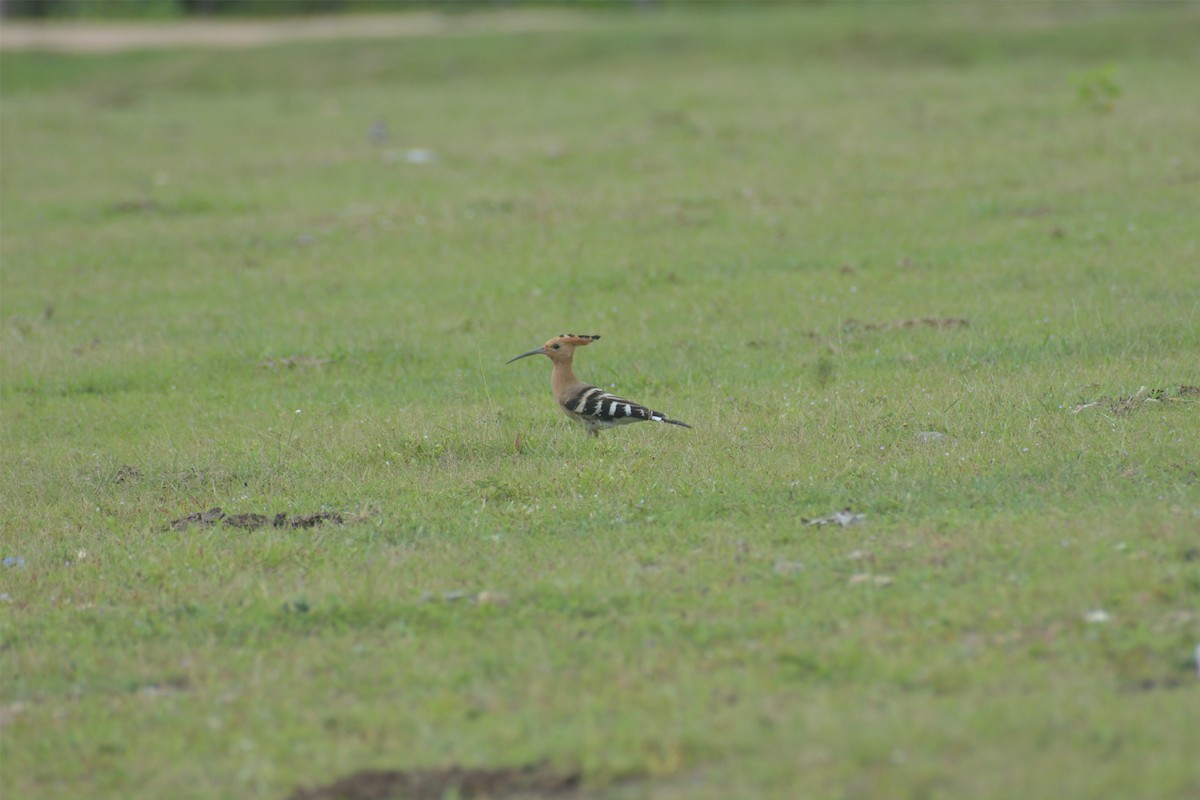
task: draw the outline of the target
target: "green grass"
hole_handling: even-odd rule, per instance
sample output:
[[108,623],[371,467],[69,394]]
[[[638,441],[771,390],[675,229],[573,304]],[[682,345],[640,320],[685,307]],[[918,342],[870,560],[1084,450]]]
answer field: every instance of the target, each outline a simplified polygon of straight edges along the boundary
[[[363,769],[548,763],[582,771],[589,798],[1185,798],[1199,793],[1195,648],[1200,642],[1200,398],[1178,391],[1200,383],[1200,163],[1196,155],[1200,14],[1194,4],[1071,4],[832,5],[581,16],[576,31],[92,56],[3,55],[0,551],[24,564],[0,569],[2,793],[5,797],[274,798]],[[631,426],[592,441],[555,412],[544,361],[503,362],[566,329],[604,335],[577,357],[577,371],[695,426]],[[168,520],[217,505],[229,513],[343,511],[350,524],[309,530],[167,529]],[[840,530],[801,522],[850,506],[866,523]],[[967,328],[869,327],[923,317],[969,319]],[[1118,406],[1142,387],[1167,390],[1159,400]],[[435,164],[408,164],[410,147],[436,150]],[[387,122],[388,142],[369,141],[374,121]]]

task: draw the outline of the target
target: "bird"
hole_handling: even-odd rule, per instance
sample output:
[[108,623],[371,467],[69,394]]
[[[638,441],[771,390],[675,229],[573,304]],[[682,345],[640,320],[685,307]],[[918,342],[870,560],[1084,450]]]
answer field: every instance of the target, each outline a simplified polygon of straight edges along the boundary
[[669,418],[664,414],[632,401],[612,394],[578,379],[573,372],[573,358],[576,348],[588,345],[600,339],[600,335],[579,335],[567,333],[554,337],[541,346],[510,359],[506,364],[535,355],[546,355],[553,363],[551,385],[560,409],[570,418],[582,423],[591,436],[598,436],[601,430],[619,425],[643,421],[653,421],[691,428],[687,423]]

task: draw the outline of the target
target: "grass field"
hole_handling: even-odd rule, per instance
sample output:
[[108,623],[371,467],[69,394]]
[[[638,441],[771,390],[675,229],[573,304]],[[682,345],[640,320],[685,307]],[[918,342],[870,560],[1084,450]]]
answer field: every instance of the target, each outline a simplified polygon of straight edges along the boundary
[[[3,54],[0,534],[0,793],[6,798],[279,798],[368,770],[413,770],[410,797],[469,796],[416,770],[542,766],[584,798],[1180,798],[1200,796],[1200,253],[1200,11],[1195,4],[829,4],[581,15],[567,30],[95,55]],[[576,358],[578,374],[689,422],[694,430],[644,423],[590,439],[555,411],[545,359],[503,362],[565,330],[603,335]],[[308,528],[169,525],[215,506],[230,514],[340,514],[344,523]],[[844,508],[866,516],[853,526],[804,524]]]

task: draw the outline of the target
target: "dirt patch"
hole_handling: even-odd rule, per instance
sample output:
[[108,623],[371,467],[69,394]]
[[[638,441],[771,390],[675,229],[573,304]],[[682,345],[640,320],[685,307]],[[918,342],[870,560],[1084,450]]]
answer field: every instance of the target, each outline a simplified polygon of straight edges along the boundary
[[119,483],[131,482],[140,478],[142,474],[138,466],[126,464],[118,468],[114,474],[114,482]]
[[1127,415],[1149,404],[1172,403],[1189,403],[1200,402],[1200,387],[1189,385],[1181,385],[1174,388],[1162,388],[1150,389],[1144,385],[1131,395],[1118,397],[1102,397],[1092,401],[1076,404],[1072,409],[1072,413],[1078,413],[1090,409],[1099,408],[1118,415]]
[[245,48],[295,41],[324,41],[342,39],[389,39],[470,35],[484,33],[554,32],[584,27],[588,23],[585,17],[562,10],[538,9],[512,9],[499,13],[457,13],[415,12],[391,14],[361,14],[268,20],[191,20],[129,23],[27,22],[6,21],[0,28],[0,50],[43,50],[74,53],[106,53],[145,49],[165,49],[187,47]]
[[267,527],[291,529],[303,529],[316,527],[328,523],[340,525],[344,523],[343,515],[336,512],[320,512],[302,515],[288,515],[284,513],[269,515],[254,513],[227,515],[219,508],[214,508],[207,511],[194,513],[169,521],[168,526],[172,529],[181,531],[193,526],[210,527],[219,523],[232,527],[248,530],[254,530]]
[[327,785],[309,788],[298,788],[289,796],[289,800],[441,800],[446,797],[471,798],[559,798],[574,796],[582,783],[579,771],[557,771],[544,764],[536,764],[513,768],[468,768],[456,766],[441,769],[413,770],[362,771]]
[[878,323],[864,323],[855,319],[848,320],[842,325],[845,332],[864,331],[887,331],[923,327],[929,327],[944,330],[969,327],[969,320],[962,318],[944,318],[922,317]]
[[0,729],[12,723],[15,718],[28,709],[28,704],[20,702],[15,702],[0,707]]

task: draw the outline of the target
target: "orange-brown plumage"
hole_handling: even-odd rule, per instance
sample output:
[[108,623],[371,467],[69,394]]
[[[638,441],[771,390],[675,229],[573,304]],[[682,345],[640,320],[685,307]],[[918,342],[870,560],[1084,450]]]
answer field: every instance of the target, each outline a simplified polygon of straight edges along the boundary
[[573,358],[576,348],[590,344],[599,339],[599,335],[563,334],[553,338],[540,347],[513,358],[507,363],[534,355],[545,355],[553,362],[551,381],[553,393],[560,408],[568,417],[583,423],[591,435],[598,436],[600,429],[638,421],[657,421],[691,428],[685,423],[667,418],[664,414],[604,391],[577,378],[573,370]]

